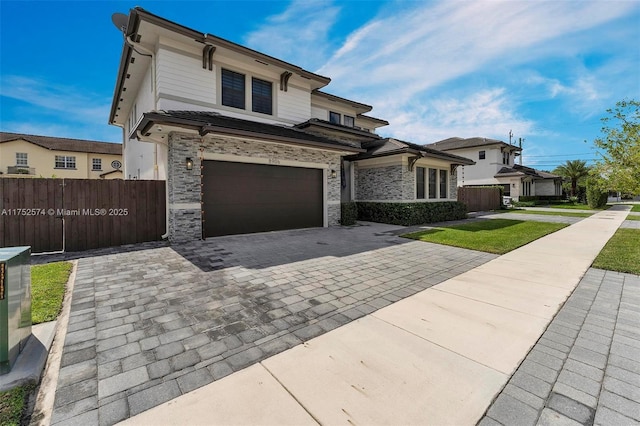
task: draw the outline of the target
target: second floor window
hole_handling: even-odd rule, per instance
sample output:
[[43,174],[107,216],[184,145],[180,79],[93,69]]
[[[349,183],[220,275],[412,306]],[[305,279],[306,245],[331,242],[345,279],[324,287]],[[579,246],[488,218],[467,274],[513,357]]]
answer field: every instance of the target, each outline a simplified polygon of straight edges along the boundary
[[355,118],[351,116],[345,115],[344,116],[344,125],[348,127],[354,127],[355,123]]
[[99,158],[93,158],[92,161],[92,170],[95,171],[101,171],[102,169],[101,163],[101,159]]
[[76,157],[74,156],[60,156],[56,155],[55,158],[55,168],[58,169],[75,169],[76,167]]
[[486,155],[486,154],[484,150],[480,151],[479,152],[479,158],[480,160],[485,159]]
[[504,152],[503,155],[503,164],[509,165],[509,160],[510,154],[508,152]]
[[253,77],[252,80],[252,111],[272,115],[272,83],[264,80]]
[[26,153],[16,153],[16,166],[28,166],[28,154]]
[[329,111],[329,119],[330,123],[337,124],[341,124],[341,114],[334,112]]
[[245,109],[245,75],[233,71],[222,69],[222,103],[223,105],[241,109]]

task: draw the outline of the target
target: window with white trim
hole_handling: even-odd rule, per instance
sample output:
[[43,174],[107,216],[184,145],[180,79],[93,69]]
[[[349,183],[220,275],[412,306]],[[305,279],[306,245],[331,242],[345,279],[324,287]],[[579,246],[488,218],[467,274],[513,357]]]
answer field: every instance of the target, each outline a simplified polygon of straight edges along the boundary
[[245,75],[243,74],[232,71],[223,68],[221,73],[222,91],[222,105],[241,109],[245,109]]
[[346,115],[344,115],[344,126],[350,127],[354,127],[355,125],[355,117]]
[[479,151],[479,159],[482,160],[486,158],[486,152],[484,150],[480,150],[482,151]]
[[102,166],[101,159],[99,158],[93,158],[92,161],[92,171],[100,171],[102,170]]
[[439,170],[440,183],[439,192],[439,198],[444,199],[449,198],[447,197],[448,187],[448,171],[446,170],[441,170],[443,169]]
[[268,81],[263,80],[253,77],[252,80],[252,111],[272,115],[273,105],[272,83]]
[[335,124],[341,124],[341,114],[336,112],[330,111],[329,114],[329,122]]
[[16,166],[28,166],[28,154],[26,153],[16,153]]
[[58,169],[76,169],[76,157],[74,156],[62,156],[56,155],[55,158],[55,168]]

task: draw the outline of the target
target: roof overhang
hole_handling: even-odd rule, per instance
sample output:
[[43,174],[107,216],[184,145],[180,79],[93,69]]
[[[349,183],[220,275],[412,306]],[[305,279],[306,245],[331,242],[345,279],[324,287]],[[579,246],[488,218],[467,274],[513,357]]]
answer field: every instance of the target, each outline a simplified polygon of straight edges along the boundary
[[312,93],[312,95],[318,96],[330,101],[335,102],[346,104],[355,109],[358,114],[361,114],[366,112],[370,112],[373,108],[372,106],[354,101],[331,94],[315,89]]
[[152,136],[153,126],[169,126],[173,128],[179,128],[193,131],[202,136],[209,134],[218,134],[251,139],[302,146],[333,151],[360,153],[365,152],[364,149],[343,145],[336,145],[319,141],[308,140],[303,138],[298,138],[268,134],[268,133],[250,131],[221,126],[217,126],[199,121],[176,117],[169,117],[159,113],[152,112],[145,113],[136,130],[136,135],[139,131],[143,136]]
[[303,129],[311,127],[317,127],[348,133],[359,136],[367,137],[371,139],[379,139],[380,137],[374,133],[369,132],[367,131],[336,124],[322,120],[313,118],[295,126],[296,128]]

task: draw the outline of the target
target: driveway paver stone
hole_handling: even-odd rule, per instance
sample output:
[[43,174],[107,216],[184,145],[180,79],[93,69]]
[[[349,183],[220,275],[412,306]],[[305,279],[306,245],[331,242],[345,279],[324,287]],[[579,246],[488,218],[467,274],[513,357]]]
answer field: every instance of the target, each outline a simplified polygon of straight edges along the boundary
[[[79,259],[69,321],[69,329],[64,346],[52,424],[112,424],[170,400],[343,325],[390,304],[476,267],[496,257],[490,254],[398,238],[400,227],[378,224],[366,224],[362,226],[301,230],[217,238],[168,247],[164,244],[146,245],[120,253],[107,253]],[[82,391],[64,392],[65,387]]]

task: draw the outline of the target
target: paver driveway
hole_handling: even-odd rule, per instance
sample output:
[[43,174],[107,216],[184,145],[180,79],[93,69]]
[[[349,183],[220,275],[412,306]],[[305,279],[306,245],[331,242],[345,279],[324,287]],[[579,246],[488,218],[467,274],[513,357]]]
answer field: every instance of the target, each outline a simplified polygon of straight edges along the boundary
[[84,258],[79,259],[68,330],[63,350],[52,424],[113,424],[234,372],[482,264],[497,256],[490,254],[398,238],[399,227],[377,224],[351,227],[302,230],[218,238],[186,244]]

